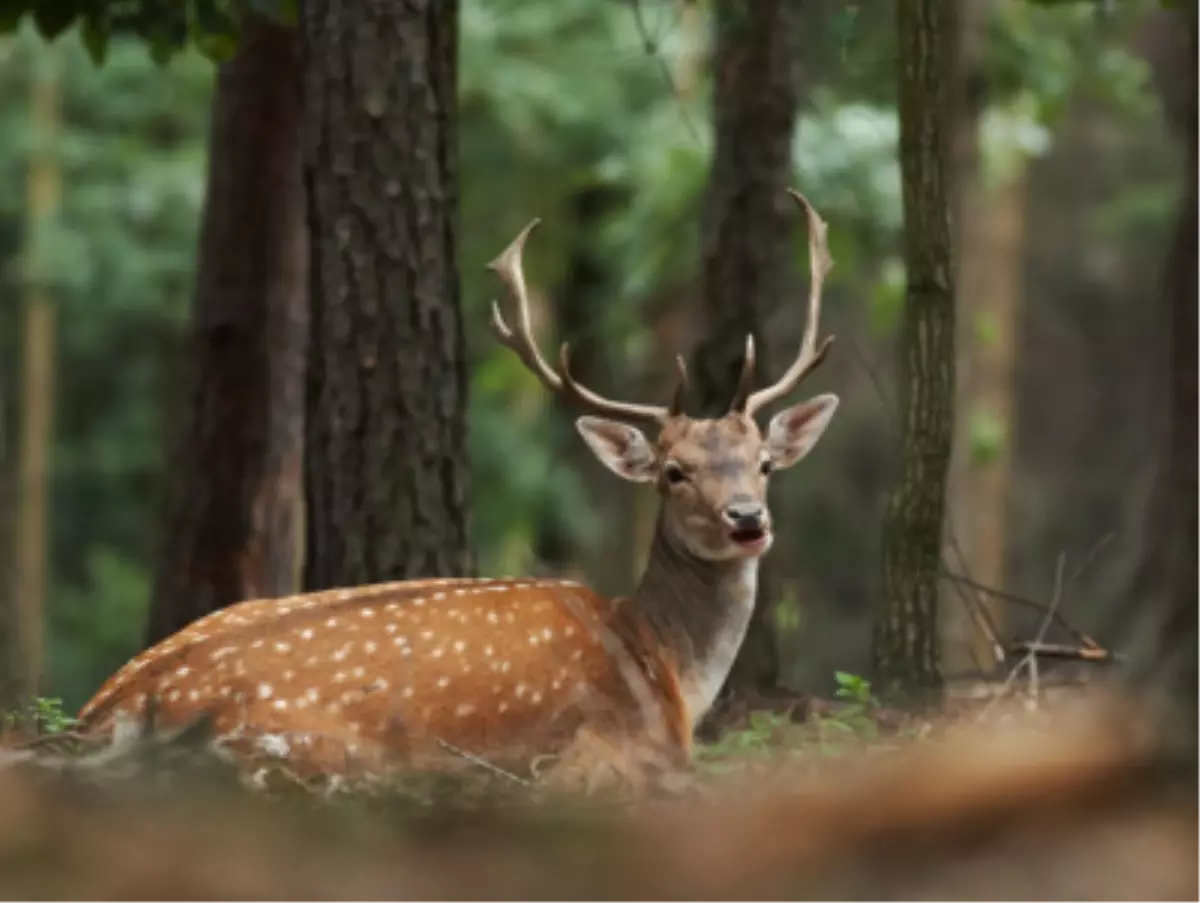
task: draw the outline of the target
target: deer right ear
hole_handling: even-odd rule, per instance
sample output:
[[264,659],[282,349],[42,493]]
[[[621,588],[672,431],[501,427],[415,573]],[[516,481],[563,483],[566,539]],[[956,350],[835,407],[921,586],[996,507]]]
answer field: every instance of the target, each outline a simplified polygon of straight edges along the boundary
[[598,417],[585,416],[577,419],[576,428],[600,461],[617,475],[634,482],[651,482],[655,480],[657,456],[641,431],[627,424]]

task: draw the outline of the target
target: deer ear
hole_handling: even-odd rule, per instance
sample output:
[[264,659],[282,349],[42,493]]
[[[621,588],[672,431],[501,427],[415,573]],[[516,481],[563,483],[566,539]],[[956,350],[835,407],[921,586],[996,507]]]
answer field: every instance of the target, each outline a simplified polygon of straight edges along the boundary
[[596,417],[584,416],[576,420],[576,427],[593,452],[602,463],[622,478],[635,482],[650,482],[655,479],[657,455],[640,430],[623,423]]
[[779,412],[770,421],[767,434],[767,448],[773,465],[780,469],[790,467],[806,456],[823,434],[839,404],[839,398],[832,394],[824,394]]

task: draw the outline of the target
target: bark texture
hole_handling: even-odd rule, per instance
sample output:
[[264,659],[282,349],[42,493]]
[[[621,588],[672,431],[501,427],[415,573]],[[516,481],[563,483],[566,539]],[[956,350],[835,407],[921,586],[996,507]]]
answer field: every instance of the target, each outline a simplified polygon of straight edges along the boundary
[[307,251],[300,149],[299,39],[293,28],[252,20],[237,56],[221,68],[214,101],[208,183],[199,250],[199,268],[190,341],[190,395],[174,448],[173,484],[146,640],[152,644],[205,614],[238,601],[293,592],[299,575],[302,504],[303,377],[307,286]]
[[[719,417],[729,409],[742,365],[746,334],[753,334],[759,353],[759,381],[771,376],[773,342],[768,341],[765,319],[783,302],[803,310],[793,274],[795,206],[784,191],[792,184],[791,147],[798,112],[801,3],[795,0],[740,0],[715,6],[714,115],[716,142],[702,227],[702,301],[709,337],[698,347],[691,367],[700,414]],[[777,683],[780,665],[770,609],[765,603],[772,597],[769,560],[760,579],[759,603],[727,685],[732,692],[769,689]]]
[[949,103],[957,34],[954,5],[940,0],[898,0],[900,149],[904,212],[907,283],[898,352],[901,440],[898,479],[889,497],[883,525],[881,586],[872,640],[872,665],[879,692],[892,697],[924,696],[941,688],[938,622],[938,578],[947,475],[951,449],[955,392],[955,288],[949,215],[953,198],[949,175]]
[[466,436],[467,378],[457,259],[456,81],[457,3],[310,0],[301,9],[305,62],[305,171],[312,242],[311,317],[306,411],[307,587],[313,589],[394,579],[464,575],[471,571],[466,519]]

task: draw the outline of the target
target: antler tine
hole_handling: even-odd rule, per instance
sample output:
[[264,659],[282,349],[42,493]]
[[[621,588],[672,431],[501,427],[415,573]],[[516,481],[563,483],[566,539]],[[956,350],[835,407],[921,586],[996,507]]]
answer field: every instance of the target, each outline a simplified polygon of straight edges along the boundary
[[678,416],[683,414],[686,391],[689,382],[686,363],[682,355],[676,355],[676,364],[677,380],[671,403],[668,410],[669,416]]
[[535,374],[546,388],[554,392],[562,392],[563,382],[542,356],[532,338],[527,292],[522,263],[524,246],[529,236],[540,224],[540,219],[535,218],[526,225],[503,252],[487,265],[500,279],[517,304],[516,330],[510,328],[503,316],[497,302],[493,300],[490,324],[497,341],[515,353],[529,370]]
[[553,392],[568,396],[595,412],[634,421],[660,423],[670,414],[667,407],[620,402],[604,398],[574,380],[569,371],[569,350],[566,342],[560,348],[560,366],[557,373],[540,353],[533,338],[528,301],[528,293],[523,271],[522,258],[525,242],[540,222],[536,217],[523,229],[503,252],[487,265],[501,280],[518,307],[514,330],[505,320],[497,302],[493,301],[490,323],[494,336],[501,344],[514,352],[528,369],[532,371],[546,388]]
[[827,225],[804,195],[790,188],[788,192],[805,211],[809,234],[810,268],[810,287],[807,320],[798,356],[779,380],[772,385],[750,395],[746,402],[745,412],[750,415],[791,392],[803,378],[823,361],[834,338],[830,335],[818,346],[816,341],[824,280],[834,265],[828,249]]
[[744,412],[753,387],[753,380],[756,367],[756,353],[754,340],[752,334],[747,334],[742,369],[736,391],[730,408],[731,412]]

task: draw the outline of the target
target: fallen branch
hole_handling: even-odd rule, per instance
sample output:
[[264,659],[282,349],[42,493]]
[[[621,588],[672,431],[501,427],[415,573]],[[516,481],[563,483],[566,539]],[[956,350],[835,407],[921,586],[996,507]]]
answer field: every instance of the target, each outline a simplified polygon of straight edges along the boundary
[[1126,661],[1126,656],[1098,646],[1074,646],[1063,644],[1032,641],[1016,641],[1008,648],[1013,655],[1032,655],[1040,657],[1073,660],[1106,665]]

